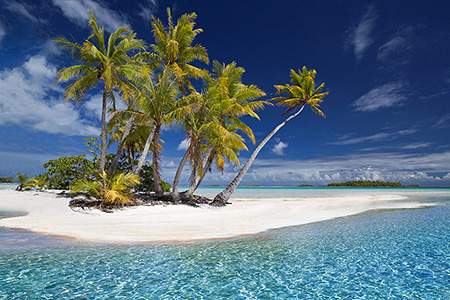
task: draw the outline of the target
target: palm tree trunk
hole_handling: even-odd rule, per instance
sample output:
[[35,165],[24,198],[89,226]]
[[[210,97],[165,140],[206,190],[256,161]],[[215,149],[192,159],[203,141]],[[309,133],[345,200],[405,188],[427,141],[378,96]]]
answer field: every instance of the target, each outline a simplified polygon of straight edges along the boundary
[[134,174],[140,175],[139,174],[144,164],[148,154],[150,147],[152,141],[155,133],[155,127],[153,121],[152,122],[150,125],[152,126],[151,132],[150,132],[145,144],[144,148],[141,153],[141,155],[139,159],[138,164],[134,172]]
[[177,198],[179,197],[178,186],[181,175],[183,169],[185,164],[189,157],[189,148],[184,155],[177,169],[174,179],[172,189],[172,195]]
[[108,173],[111,174],[115,172],[118,163],[123,151],[125,144],[125,140],[129,134],[134,123],[135,115],[132,115],[128,121],[126,126],[117,151],[115,156],[109,168],[108,169]]
[[136,169],[134,157],[134,152],[133,154],[132,150],[127,150],[127,154],[128,160],[131,166],[132,173],[135,174],[136,174],[135,171]]
[[227,202],[241,181],[253,162],[260,151],[270,139],[278,131],[289,121],[300,114],[304,108],[304,104],[299,111],[293,115],[289,117],[284,121],[280,124],[271,132],[269,134],[256,148],[250,157],[237,175],[229,185],[225,189],[215,196],[214,200],[210,205],[217,206],[226,206]]
[[106,158],[106,144],[107,140],[106,129],[106,124],[107,102],[107,93],[106,82],[104,82],[103,93],[102,109],[101,122],[101,150],[99,162],[99,172],[103,174],[105,166]]
[[213,161],[214,155],[216,154],[212,153],[212,148],[209,148],[205,154],[202,164],[203,171],[202,175],[196,174],[189,190],[185,191],[184,195],[189,197],[189,196],[193,194],[201,183],[204,178],[206,174],[206,172],[210,167]]
[[[164,193],[161,187],[160,180],[160,175],[158,171],[159,162],[158,159],[158,154],[157,156],[158,150],[154,149],[153,154],[153,177],[154,189],[157,197],[161,197],[165,194]],[[155,149],[157,146],[160,133],[160,128],[157,124],[155,131],[154,138],[154,147]]]

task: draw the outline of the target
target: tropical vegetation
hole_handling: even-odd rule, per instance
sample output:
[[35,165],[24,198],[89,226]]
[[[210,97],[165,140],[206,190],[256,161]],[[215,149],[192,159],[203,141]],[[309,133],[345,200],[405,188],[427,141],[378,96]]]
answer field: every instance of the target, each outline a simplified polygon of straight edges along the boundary
[[80,191],[85,192],[89,195],[101,200],[102,206],[122,206],[131,202],[134,198],[132,191],[132,187],[140,182],[139,180],[139,176],[131,173],[119,173],[112,176],[103,171],[99,180],[89,181],[91,180],[81,180],[76,183],[71,192],[78,192]]
[[[232,62],[228,64],[214,61],[210,71],[195,64],[209,64],[209,56],[205,47],[195,42],[202,29],[196,27],[196,13],[184,14],[175,21],[167,8],[167,23],[153,17],[151,24],[153,43],[148,44],[136,37],[136,33],[126,27],[121,27],[107,37],[103,28],[97,23],[93,10],[88,11],[91,34],[81,43],[60,37],[53,41],[70,54],[76,63],[59,71],[57,81],[66,83],[64,96],[66,101],[82,101],[89,91],[100,91],[102,95],[102,108],[100,142],[95,138],[85,139],[92,159],[83,154],[50,160],[44,166],[48,171],[37,179],[34,184],[41,187],[68,189],[85,192],[101,200],[104,205],[123,205],[133,200],[132,188],[145,192],[153,192],[157,197],[167,196],[175,202],[189,200],[208,173],[214,167],[223,172],[226,162],[240,166],[238,155],[243,150],[248,150],[246,139],[255,144],[255,136],[242,117],[247,116],[259,119],[257,111],[274,102],[288,108],[284,114],[291,115],[279,125],[259,144],[232,183],[214,198],[213,205],[220,206],[225,205],[260,151],[273,135],[307,106],[320,115],[325,116],[319,106],[328,92],[323,92],[324,84],[315,85],[316,70],[304,67],[296,72],[291,69],[291,84],[275,85],[278,95],[268,100],[260,100],[266,94],[254,84],[244,84],[243,79],[245,69]],[[167,126],[176,126],[184,131],[187,149],[179,164],[172,186],[162,180],[161,165],[163,150],[162,136]],[[191,187],[185,191],[178,190],[181,175],[186,163],[190,166]],[[118,110],[115,101],[119,98],[126,102],[127,109]],[[114,144],[118,145],[115,154],[107,154],[107,148]]]
[[400,182],[394,182],[378,181],[380,180],[374,181],[364,180],[362,181],[349,181],[341,183],[331,183],[326,185],[329,187],[404,187],[404,185]]
[[17,176],[15,180],[14,181],[19,184],[18,185],[16,189],[18,191],[23,191],[32,187],[33,187],[33,184],[31,180],[27,174],[22,174],[19,172],[17,172]]
[[14,181],[15,180],[11,177],[0,177],[0,183],[13,183]]

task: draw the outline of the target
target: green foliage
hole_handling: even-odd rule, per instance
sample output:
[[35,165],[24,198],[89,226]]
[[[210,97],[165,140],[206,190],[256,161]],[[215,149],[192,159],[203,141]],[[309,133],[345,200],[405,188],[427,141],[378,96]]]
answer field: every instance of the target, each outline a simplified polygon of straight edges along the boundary
[[38,188],[39,191],[43,191],[48,185],[48,179],[43,175],[39,175],[31,179],[31,183],[34,188]]
[[[143,166],[143,167],[139,174],[141,180],[141,184],[140,184],[135,188],[138,190],[143,192],[147,192],[154,191],[153,172],[152,166],[147,163]],[[170,183],[160,180],[160,184],[163,191],[164,192],[170,192],[172,187]]]
[[48,188],[53,189],[70,189],[74,184],[76,180],[93,180],[97,170],[97,164],[90,160],[84,155],[61,157],[54,160],[50,160],[42,166],[49,171],[43,175],[46,179],[48,183]]
[[9,177],[0,177],[0,183],[13,183],[15,180],[13,178]]
[[84,180],[78,181],[71,191],[76,192],[83,191],[96,198],[101,200],[103,205],[107,205],[122,206],[134,198],[131,188],[140,182],[138,175],[127,173],[118,173],[110,177],[105,171],[100,175],[101,179],[96,181]]
[[19,184],[16,189],[16,190],[20,191],[24,191],[24,189],[28,189],[32,187],[33,185],[27,174],[22,174],[19,172],[17,172],[17,179],[15,180],[13,180]]
[[326,185],[329,187],[403,187],[403,184],[399,182],[395,182],[375,181],[370,181],[367,180],[363,181],[350,181],[342,183],[333,183]]

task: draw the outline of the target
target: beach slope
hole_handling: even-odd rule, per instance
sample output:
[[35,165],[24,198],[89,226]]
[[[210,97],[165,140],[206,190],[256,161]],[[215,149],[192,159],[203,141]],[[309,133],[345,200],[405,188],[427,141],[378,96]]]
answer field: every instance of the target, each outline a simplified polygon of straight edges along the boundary
[[110,213],[105,213],[95,209],[73,210],[67,205],[70,199],[57,196],[57,191],[37,192],[21,192],[10,190],[0,190],[0,211],[23,212],[25,216],[0,219],[0,226],[5,228],[29,230],[36,233],[69,237],[88,241],[105,242],[170,242],[204,240],[228,238],[259,233],[265,230],[304,224],[357,214],[369,210],[384,209],[415,208],[424,207],[422,203],[402,201],[403,197],[396,195],[364,195],[348,197],[308,198],[286,198],[232,199],[233,204],[222,208],[216,208],[207,206],[193,207],[182,205],[165,205],[129,207]]

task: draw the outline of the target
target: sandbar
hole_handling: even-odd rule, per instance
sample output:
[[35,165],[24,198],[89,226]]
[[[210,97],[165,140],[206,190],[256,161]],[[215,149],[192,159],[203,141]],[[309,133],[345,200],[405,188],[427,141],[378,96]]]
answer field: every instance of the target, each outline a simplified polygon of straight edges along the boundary
[[33,191],[20,192],[12,190],[0,190],[0,211],[23,212],[27,215],[0,219],[0,228],[28,230],[40,234],[61,236],[95,242],[127,243],[148,242],[158,243],[165,242],[181,242],[232,238],[244,235],[256,234],[267,230],[327,220],[356,214],[371,210],[387,209],[418,208],[430,205],[421,203],[405,201],[405,197],[397,195],[362,195],[347,197],[305,198],[272,198],[232,199],[232,205],[220,208],[203,205],[196,207],[176,205],[137,206],[124,208],[111,213],[107,213],[94,209],[82,209],[72,210],[68,205],[70,199],[58,196],[56,191],[37,192]]

